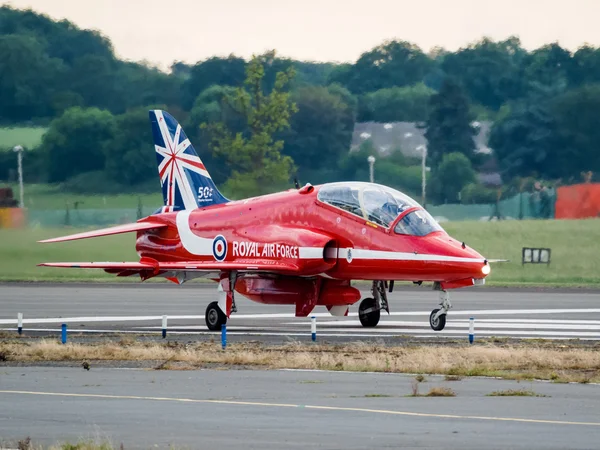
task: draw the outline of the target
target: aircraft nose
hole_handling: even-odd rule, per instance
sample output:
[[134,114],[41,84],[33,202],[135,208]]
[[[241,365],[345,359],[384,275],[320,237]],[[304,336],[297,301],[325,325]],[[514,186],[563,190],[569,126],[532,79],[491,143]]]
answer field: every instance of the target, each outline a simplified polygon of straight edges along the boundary
[[449,236],[443,236],[437,243],[442,247],[441,251],[451,257],[466,258],[473,260],[461,263],[461,271],[465,276],[479,279],[484,278],[491,272],[490,266],[482,255],[474,249],[470,247],[465,243],[457,240]]

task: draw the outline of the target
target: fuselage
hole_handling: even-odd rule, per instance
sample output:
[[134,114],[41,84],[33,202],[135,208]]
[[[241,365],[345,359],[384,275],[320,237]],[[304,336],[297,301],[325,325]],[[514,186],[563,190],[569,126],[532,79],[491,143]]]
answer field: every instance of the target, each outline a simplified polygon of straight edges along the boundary
[[321,276],[328,279],[347,280],[390,280],[454,282],[464,280],[485,278],[486,272],[482,269],[487,263],[480,254],[452,238],[438,226],[436,230],[423,236],[398,233],[397,224],[409,213],[423,210],[418,206],[408,205],[388,227],[319,199],[319,192],[325,185],[288,191],[197,209],[190,212],[183,212],[160,214],[160,219],[169,223],[168,228],[150,232],[139,232],[136,248],[141,257],[148,257],[161,261],[208,261],[243,262],[250,265],[254,262],[284,261],[301,269],[303,276]]

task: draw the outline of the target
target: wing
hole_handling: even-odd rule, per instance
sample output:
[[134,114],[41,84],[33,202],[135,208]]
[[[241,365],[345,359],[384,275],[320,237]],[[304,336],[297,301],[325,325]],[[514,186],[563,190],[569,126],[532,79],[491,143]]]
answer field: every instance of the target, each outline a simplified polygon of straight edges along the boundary
[[61,242],[95,237],[106,236],[137,231],[166,227],[168,225],[164,223],[148,221],[149,222],[140,222],[128,224],[86,232],[66,236],[38,241],[41,243],[48,243]]
[[67,268],[78,268],[103,269],[107,272],[121,276],[128,276],[139,274],[144,279],[168,273],[173,274],[180,272],[195,272],[216,273],[234,270],[241,272],[267,272],[292,275],[300,272],[299,267],[294,264],[277,261],[267,263],[263,262],[259,263],[252,262],[246,264],[238,262],[233,263],[187,261],[171,262],[159,262],[150,258],[143,257],[139,262],[55,262],[38,264],[38,266]]

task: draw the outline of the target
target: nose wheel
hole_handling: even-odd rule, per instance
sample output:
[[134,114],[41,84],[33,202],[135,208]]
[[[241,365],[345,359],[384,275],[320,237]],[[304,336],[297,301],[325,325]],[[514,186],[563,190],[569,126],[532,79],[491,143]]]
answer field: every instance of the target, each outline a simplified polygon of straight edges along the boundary
[[447,291],[442,290],[440,293],[440,298],[441,302],[439,308],[432,311],[429,317],[429,323],[431,328],[435,331],[440,331],[444,329],[446,324],[446,317],[449,310],[452,306],[449,299],[449,295]]
[[440,331],[444,329],[446,322],[446,314],[437,314],[442,310],[438,309],[434,309],[431,313],[429,319],[430,327],[435,331]]

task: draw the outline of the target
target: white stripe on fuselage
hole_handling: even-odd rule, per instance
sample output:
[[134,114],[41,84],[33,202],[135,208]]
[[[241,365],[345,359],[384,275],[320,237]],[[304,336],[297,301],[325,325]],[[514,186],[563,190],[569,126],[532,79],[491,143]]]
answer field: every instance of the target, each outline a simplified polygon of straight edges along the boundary
[[176,220],[176,224],[182,245],[190,254],[201,256],[212,256],[213,239],[201,237],[192,232],[189,222],[189,217],[192,211],[190,210],[185,210],[177,213]]
[[351,248],[338,248],[338,257],[340,260],[346,258],[349,249],[352,253],[352,259],[373,260],[415,261],[422,261],[431,262],[435,261],[448,262],[482,262],[486,261],[482,258],[475,258],[457,257],[441,255],[424,254],[405,252],[399,252],[375,250]]

